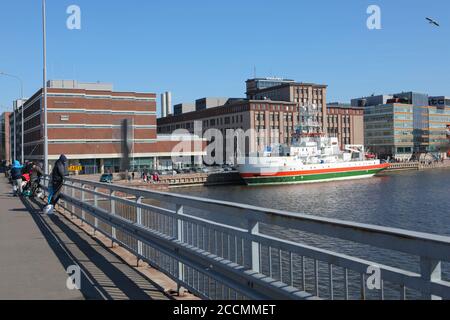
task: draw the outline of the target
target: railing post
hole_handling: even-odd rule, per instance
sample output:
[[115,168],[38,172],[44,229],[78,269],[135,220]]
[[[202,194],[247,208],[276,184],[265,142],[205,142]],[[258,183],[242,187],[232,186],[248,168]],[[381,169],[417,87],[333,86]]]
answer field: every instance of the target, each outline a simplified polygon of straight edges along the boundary
[[[71,187],[72,185],[71,191],[71,195],[72,199],[75,199],[75,187],[74,189],[75,183],[71,182]],[[71,209],[71,219],[75,218],[74,217],[75,210],[75,206],[73,202],[72,204]]]
[[[184,267],[183,263],[179,262],[178,263],[178,274],[177,291],[179,295],[180,295],[182,287],[181,288],[181,283],[184,282]],[[177,233],[176,231],[177,236],[177,240],[183,243],[183,221],[181,218],[177,218],[176,229],[177,227]],[[176,204],[176,214],[179,215],[183,215],[184,211],[184,209],[183,205]]]
[[[250,245],[249,252],[250,250],[251,264],[251,269],[256,272],[260,273],[261,272],[260,259],[260,244],[257,242],[251,242]],[[254,221],[250,220],[248,230],[249,234],[254,235],[258,235],[259,233],[259,222]]]
[[[81,186],[81,202],[84,203],[85,203],[86,199],[85,196],[85,184],[82,183]],[[81,222],[83,226],[84,222],[86,219],[85,211],[82,208],[81,213],[81,219],[82,220]]]
[[[98,191],[98,187],[94,187],[94,193],[95,191],[94,198],[94,205],[97,210],[98,207],[98,195],[96,194]],[[98,229],[98,218],[96,217],[94,217],[94,237],[96,233],[96,232]]]
[[[138,246],[137,250],[138,250],[137,265],[139,268],[139,261],[141,256],[142,258],[143,254],[143,243],[140,241],[138,241],[137,246]],[[142,208],[138,207],[136,207],[136,211],[137,217],[136,216],[137,224],[141,226],[142,226]],[[143,197],[138,197],[136,201],[136,202],[138,205],[142,204]]]
[[[430,283],[441,279],[442,274],[441,269],[441,262],[424,257],[421,257],[420,263],[422,279]],[[432,295],[429,289],[426,289],[422,294],[423,299],[428,300],[442,300],[442,298],[437,296]]]
[[[115,191],[111,190],[110,193],[110,207],[111,215],[115,215],[116,214],[115,201],[112,197],[116,196],[115,195]],[[111,234],[112,242],[111,246],[113,249],[114,245],[114,239],[116,239],[116,231],[115,227],[111,227]]]

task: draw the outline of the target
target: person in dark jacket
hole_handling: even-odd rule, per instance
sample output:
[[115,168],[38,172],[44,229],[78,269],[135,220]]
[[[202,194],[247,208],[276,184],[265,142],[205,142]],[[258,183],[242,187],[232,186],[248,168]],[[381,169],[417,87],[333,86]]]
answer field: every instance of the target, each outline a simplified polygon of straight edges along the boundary
[[22,193],[22,173],[23,167],[20,163],[19,161],[15,160],[11,169],[10,173],[14,188],[14,196],[21,195]]
[[32,195],[34,196],[41,197],[41,180],[44,175],[44,172],[39,163],[32,163],[31,171],[30,173],[32,188]]
[[61,155],[59,159],[55,164],[52,173],[50,182],[51,182],[50,189],[49,187],[48,206],[43,211],[48,214],[52,214],[55,206],[59,200],[61,193],[64,181],[64,179],[68,174],[66,169],[68,160],[65,155]]

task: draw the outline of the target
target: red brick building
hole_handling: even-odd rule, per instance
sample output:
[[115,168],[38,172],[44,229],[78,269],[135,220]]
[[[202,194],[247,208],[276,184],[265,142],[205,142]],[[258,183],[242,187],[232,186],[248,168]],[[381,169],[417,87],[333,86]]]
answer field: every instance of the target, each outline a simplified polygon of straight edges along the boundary
[[328,111],[327,112],[327,132],[330,137],[338,137],[341,148],[343,148],[347,145],[364,145],[364,108],[351,106],[350,104],[330,103],[327,107]]
[[10,112],[6,112],[0,115],[0,135],[1,139],[0,144],[0,161],[10,163],[12,159],[11,158],[11,152],[10,148],[11,144],[10,135],[10,128],[9,124]]
[[169,134],[179,129],[183,129],[193,133],[197,133],[193,130],[200,126],[201,130],[198,134],[204,135],[207,130],[214,129],[220,130],[224,138],[224,147],[226,144],[226,135],[228,130],[242,130],[249,134],[245,149],[246,154],[261,152],[269,145],[275,143],[290,143],[292,135],[295,131],[298,124],[298,119],[297,104],[284,101],[234,99],[222,106],[216,107],[158,119],[158,132],[164,134]]
[[[193,162],[199,162],[198,158],[203,154],[201,141],[192,137],[187,137],[170,138],[166,136],[158,136],[156,124],[156,94],[152,93],[120,92],[113,91],[112,85],[95,83],[95,84],[78,83],[74,81],[49,81],[47,102],[48,114],[48,150],[50,165],[59,158],[60,154],[65,154],[73,165],[82,165],[86,171],[104,172],[106,170],[118,171],[122,157],[122,137],[121,122],[126,119],[132,124],[130,131],[132,138],[131,155],[132,169],[138,170],[146,168],[166,168],[172,166],[172,150],[180,143],[186,146],[182,150],[188,150],[177,155],[191,157]],[[43,160],[44,140],[43,133],[44,115],[42,107],[42,88],[24,104],[24,145],[25,160]],[[17,114],[17,121],[21,116],[22,108]],[[17,149],[21,149],[20,140]]]

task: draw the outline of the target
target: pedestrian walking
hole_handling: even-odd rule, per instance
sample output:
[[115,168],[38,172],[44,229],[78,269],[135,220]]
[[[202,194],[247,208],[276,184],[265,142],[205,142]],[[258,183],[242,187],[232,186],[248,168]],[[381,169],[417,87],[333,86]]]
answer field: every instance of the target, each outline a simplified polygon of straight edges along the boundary
[[15,160],[11,169],[11,177],[13,184],[13,192],[14,196],[22,195],[22,181],[23,183],[22,177],[22,173],[23,167],[20,163],[19,161]]

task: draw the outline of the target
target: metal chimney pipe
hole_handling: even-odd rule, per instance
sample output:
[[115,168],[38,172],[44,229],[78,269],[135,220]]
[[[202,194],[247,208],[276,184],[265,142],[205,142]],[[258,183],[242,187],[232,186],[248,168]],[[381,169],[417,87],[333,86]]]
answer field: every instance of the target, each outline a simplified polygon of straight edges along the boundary
[[165,94],[161,94],[161,117],[163,118],[167,117],[167,105],[166,94],[164,93]]
[[171,92],[166,92],[166,96],[167,112],[167,116],[172,115],[172,96]]

